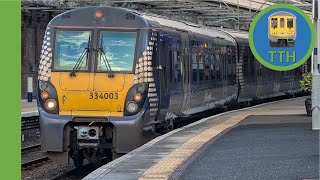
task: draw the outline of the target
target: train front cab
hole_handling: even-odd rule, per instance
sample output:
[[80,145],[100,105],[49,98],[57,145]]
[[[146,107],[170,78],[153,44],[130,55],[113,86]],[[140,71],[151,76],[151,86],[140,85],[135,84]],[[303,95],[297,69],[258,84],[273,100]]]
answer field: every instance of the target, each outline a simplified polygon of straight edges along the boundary
[[296,18],[293,14],[286,12],[277,12],[269,16],[268,29],[268,35],[270,42],[270,46],[273,47],[291,47],[295,45],[296,33]]
[[[150,86],[156,86],[149,74],[144,76],[146,72],[152,72],[151,55],[152,55],[151,42],[156,39],[150,29],[139,29],[146,25],[145,21],[135,16],[129,11],[112,8],[90,8],[79,10],[74,10],[56,17],[48,26],[44,40],[39,71],[38,103],[40,115],[41,137],[42,150],[59,152],[68,151],[78,167],[86,159],[93,164],[99,162],[102,156],[115,157],[120,154],[128,152],[149,140],[148,136],[144,135],[143,130],[149,122],[149,105],[147,96]],[[116,24],[109,24],[91,27],[89,23],[85,28],[82,22],[92,22],[92,17],[83,17],[83,11],[93,12],[89,15],[99,11],[106,17],[112,18],[111,14],[118,14],[117,18],[122,18],[129,22],[114,21],[110,22]],[[134,28],[122,28],[118,26],[131,26]],[[102,24],[108,21],[101,19]],[[72,22],[71,26],[65,25]],[[67,14],[69,19],[64,18]]]

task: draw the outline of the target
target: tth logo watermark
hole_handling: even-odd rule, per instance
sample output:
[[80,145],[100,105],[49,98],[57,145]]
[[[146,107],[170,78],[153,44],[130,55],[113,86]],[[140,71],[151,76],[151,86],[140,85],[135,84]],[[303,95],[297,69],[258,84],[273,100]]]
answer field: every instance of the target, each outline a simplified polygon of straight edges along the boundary
[[249,40],[250,48],[256,59],[265,66],[273,70],[284,71],[290,70],[298,67],[304,63],[311,55],[315,44],[315,30],[310,18],[304,11],[292,5],[286,4],[277,4],[270,6],[259,13],[254,19],[251,25],[249,33]]

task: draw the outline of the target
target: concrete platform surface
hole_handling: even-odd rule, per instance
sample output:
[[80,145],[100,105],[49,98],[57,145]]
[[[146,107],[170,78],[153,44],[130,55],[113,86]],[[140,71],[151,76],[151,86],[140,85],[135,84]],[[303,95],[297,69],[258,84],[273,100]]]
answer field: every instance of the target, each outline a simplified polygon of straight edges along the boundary
[[[258,179],[272,179],[291,180],[295,179],[300,180],[308,178],[312,179],[319,178],[319,132],[311,130],[310,121],[305,121],[304,123],[296,121],[296,123],[260,124],[250,124],[237,126],[220,138],[213,142],[197,157],[182,171],[180,176],[176,176],[180,179],[189,180],[208,180],[217,179],[221,180]],[[296,118],[301,120],[305,117],[280,115],[288,120]],[[268,119],[263,116],[254,116],[254,120],[261,119]],[[278,115],[272,118],[280,117]]]
[[[129,153],[101,167],[90,174],[83,179],[111,179],[115,180],[120,179],[124,180],[135,179],[234,179],[274,179],[296,177],[292,179],[311,179],[315,178],[315,169],[319,171],[319,163],[317,163],[319,158],[319,131],[311,131],[310,117],[306,116],[304,104],[305,97],[297,98],[273,102],[239,110],[232,111],[206,118],[189,125],[170,132],[157,138]],[[264,172],[273,173],[274,176],[264,176]],[[193,171],[194,166],[201,166],[204,170],[197,169]],[[255,144],[259,145],[258,149],[252,149]],[[281,175],[278,173],[282,171],[286,171]],[[302,174],[299,176],[294,176],[298,173]],[[297,171],[295,175],[291,173]],[[202,158],[208,161],[200,160]],[[214,158],[208,157],[212,155]],[[251,172],[253,175],[249,176]]]
[[22,99],[21,102],[21,117],[27,117],[34,116],[38,116],[37,101],[36,99],[33,99],[32,102],[28,102],[27,99]]

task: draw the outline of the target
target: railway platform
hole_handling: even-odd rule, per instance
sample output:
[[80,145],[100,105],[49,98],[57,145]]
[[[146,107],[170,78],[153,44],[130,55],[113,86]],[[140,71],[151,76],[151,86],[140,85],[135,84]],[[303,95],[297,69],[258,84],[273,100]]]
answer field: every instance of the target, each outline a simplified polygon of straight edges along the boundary
[[27,99],[21,99],[21,117],[25,117],[38,116],[37,101],[36,99],[33,99],[32,102],[28,102]]
[[319,131],[313,131],[311,127],[311,117],[306,116],[304,104],[305,97],[295,98],[272,102],[243,109],[227,112],[203,119],[158,137],[142,146],[119,158],[99,168],[84,178],[85,180],[100,179],[125,180],[138,179],[142,180],[163,179],[272,179],[319,179]]

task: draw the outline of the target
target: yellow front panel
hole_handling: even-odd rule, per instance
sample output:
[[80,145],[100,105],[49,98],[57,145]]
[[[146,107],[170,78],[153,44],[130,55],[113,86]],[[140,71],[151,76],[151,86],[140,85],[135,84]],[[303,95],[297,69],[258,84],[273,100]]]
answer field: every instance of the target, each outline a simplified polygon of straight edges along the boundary
[[70,91],[81,91],[92,90],[92,88],[90,88],[90,85],[92,81],[92,74],[90,73],[78,72],[75,77],[70,77],[70,73],[68,72],[62,72],[58,73],[53,73],[54,75],[54,79],[51,80],[59,80],[58,84],[59,85],[54,87],[60,87],[61,90]]
[[70,115],[81,116],[85,116],[102,117],[106,117],[110,116],[119,117],[123,116],[123,112],[118,112],[102,111],[66,111],[60,110],[59,114],[62,115]]
[[68,111],[64,110],[60,110],[59,114],[62,115],[68,115],[83,116],[94,116],[98,117],[105,116],[110,116],[111,114],[111,112],[109,111],[83,111],[71,110],[73,111],[69,110]]
[[[81,74],[78,72],[76,77],[71,78],[67,77],[69,74],[69,72],[52,72],[51,82],[56,88],[58,97],[60,114],[66,115],[83,116],[108,116],[112,115],[117,116],[123,116],[124,106],[126,96],[129,90],[134,84],[134,74],[115,74],[115,78],[108,78],[106,73],[85,73]],[[61,82],[63,79],[63,83]]]
[[[296,21],[294,17],[290,16],[271,16],[269,19],[269,35],[272,36],[283,37],[290,36],[294,36],[295,34],[296,25]],[[289,18],[293,18],[293,28],[287,28],[287,19]],[[273,28],[272,25],[272,18],[277,18],[278,20],[277,28]],[[280,26],[280,18],[284,18],[284,26],[282,29]]]
[[[114,74],[116,75],[112,78],[108,77],[108,74],[106,73],[95,73],[94,76],[94,85],[93,83],[94,89],[95,91],[116,92],[122,91],[126,82],[126,77],[129,77],[130,80],[130,76],[128,76],[125,74]],[[101,83],[102,82],[104,83]]]

